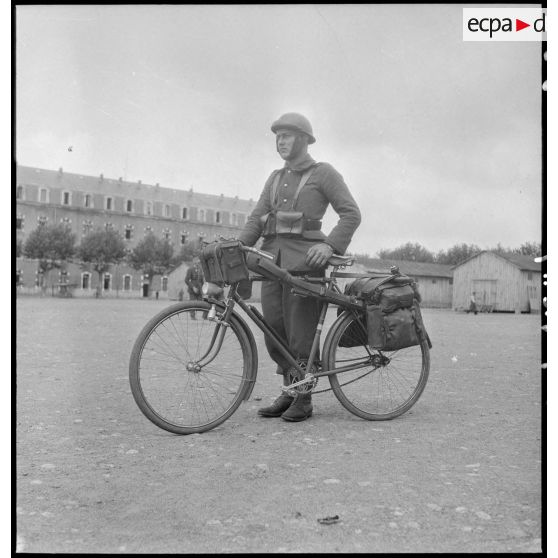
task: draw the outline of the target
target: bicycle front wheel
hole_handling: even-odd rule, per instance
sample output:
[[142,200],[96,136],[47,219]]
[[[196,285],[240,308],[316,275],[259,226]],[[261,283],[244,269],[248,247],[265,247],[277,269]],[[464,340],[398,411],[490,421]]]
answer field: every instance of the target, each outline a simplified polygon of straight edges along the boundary
[[146,324],[135,342],[130,359],[129,370],[130,385],[135,401],[146,417],[159,427],[176,434],[188,434],[204,432],[216,427],[232,415],[245,397],[255,380],[257,356],[253,354],[249,340],[238,318],[233,315],[227,326],[208,319],[209,303],[202,301],[192,301],[174,305],[159,313]]
[[[394,351],[378,351],[367,346],[366,336],[350,312],[344,312],[332,326],[325,341],[323,361],[325,370],[333,370],[343,367],[355,366],[355,369],[328,376],[333,392],[342,405],[352,413],[366,420],[387,420],[392,419],[406,412],[417,402],[427,383],[430,365],[429,348],[425,339],[420,345]],[[359,337],[352,342],[347,337],[351,335]],[[343,345],[355,345],[349,347]]]

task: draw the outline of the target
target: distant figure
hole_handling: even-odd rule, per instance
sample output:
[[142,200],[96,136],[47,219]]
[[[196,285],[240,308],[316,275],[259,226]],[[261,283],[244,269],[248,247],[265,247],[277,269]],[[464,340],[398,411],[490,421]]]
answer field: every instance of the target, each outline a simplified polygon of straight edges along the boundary
[[[201,266],[199,257],[197,255],[193,260],[193,264],[188,268],[185,279],[185,282],[187,286],[190,300],[201,300],[202,296],[201,289],[204,281],[203,272]],[[191,314],[192,319],[196,319],[195,312],[193,310]]]
[[476,300],[476,292],[473,291],[470,297],[470,305],[468,311],[467,309],[467,313],[472,312],[476,315],[477,315],[478,309],[477,311]]
[[159,297],[159,291],[156,291],[156,298],[158,301]]
[[183,301],[184,294],[184,290],[181,288],[178,293],[178,299],[179,301]]

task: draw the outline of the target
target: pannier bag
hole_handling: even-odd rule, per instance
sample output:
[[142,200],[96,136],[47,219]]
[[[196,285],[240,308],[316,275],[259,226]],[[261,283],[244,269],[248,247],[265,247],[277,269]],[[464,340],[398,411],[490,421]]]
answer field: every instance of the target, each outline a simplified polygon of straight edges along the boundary
[[339,344],[343,347],[349,347],[367,344],[376,349],[388,351],[392,351],[420,344],[420,340],[425,337],[430,347],[431,345],[422,318],[419,305],[420,297],[416,283],[406,275],[389,275],[360,278],[355,280],[345,288],[345,294],[352,295],[363,301],[364,311],[362,316],[366,324],[367,336],[365,337],[359,324],[355,322],[351,323],[341,338]]
[[232,240],[230,241],[216,242],[208,245],[203,248],[200,258],[205,280],[219,285],[236,283],[248,278],[249,274],[246,266],[245,257],[239,241]]

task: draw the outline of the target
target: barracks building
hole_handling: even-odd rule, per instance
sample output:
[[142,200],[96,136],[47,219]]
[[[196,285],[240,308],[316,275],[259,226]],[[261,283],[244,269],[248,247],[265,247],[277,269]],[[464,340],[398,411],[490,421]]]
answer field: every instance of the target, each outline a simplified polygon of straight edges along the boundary
[[[16,166],[16,239],[24,241],[31,231],[42,223],[65,223],[76,236],[77,243],[90,232],[99,228],[112,228],[121,234],[129,250],[133,249],[146,234],[152,233],[171,242],[176,254],[185,243],[202,240],[211,241],[221,236],[235,238],[255,205],[255,201],[197,192],[190,190],[178,190],[155,185],[98,176],[90,176],[64,172],[62,168],[56,171],[24,166]],[[63,270],[51,270],[47,286],[38,270],[38,262],[21,257],[16,259],[16,282],[18,292],[32,294],[40,291],[44,285],[55,295],[61,291],[77,296],[94,296],[99,274],[75,261],[68,263]],[[122,263],[111,268],[102,278],[103,296],[147,296],[147,283],[141,273]],[[165,298],[168,287],[168,277],[156,276],[152,283],[152,293],[158,292]]]

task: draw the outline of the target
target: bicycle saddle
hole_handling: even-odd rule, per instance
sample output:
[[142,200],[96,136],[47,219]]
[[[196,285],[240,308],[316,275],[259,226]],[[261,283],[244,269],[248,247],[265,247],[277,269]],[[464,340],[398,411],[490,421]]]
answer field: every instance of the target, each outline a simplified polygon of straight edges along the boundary
[[345,256],[333,254],[328,260],[328,265],[335,266],[351,266],[354,262],[354,258],[351,256]]

